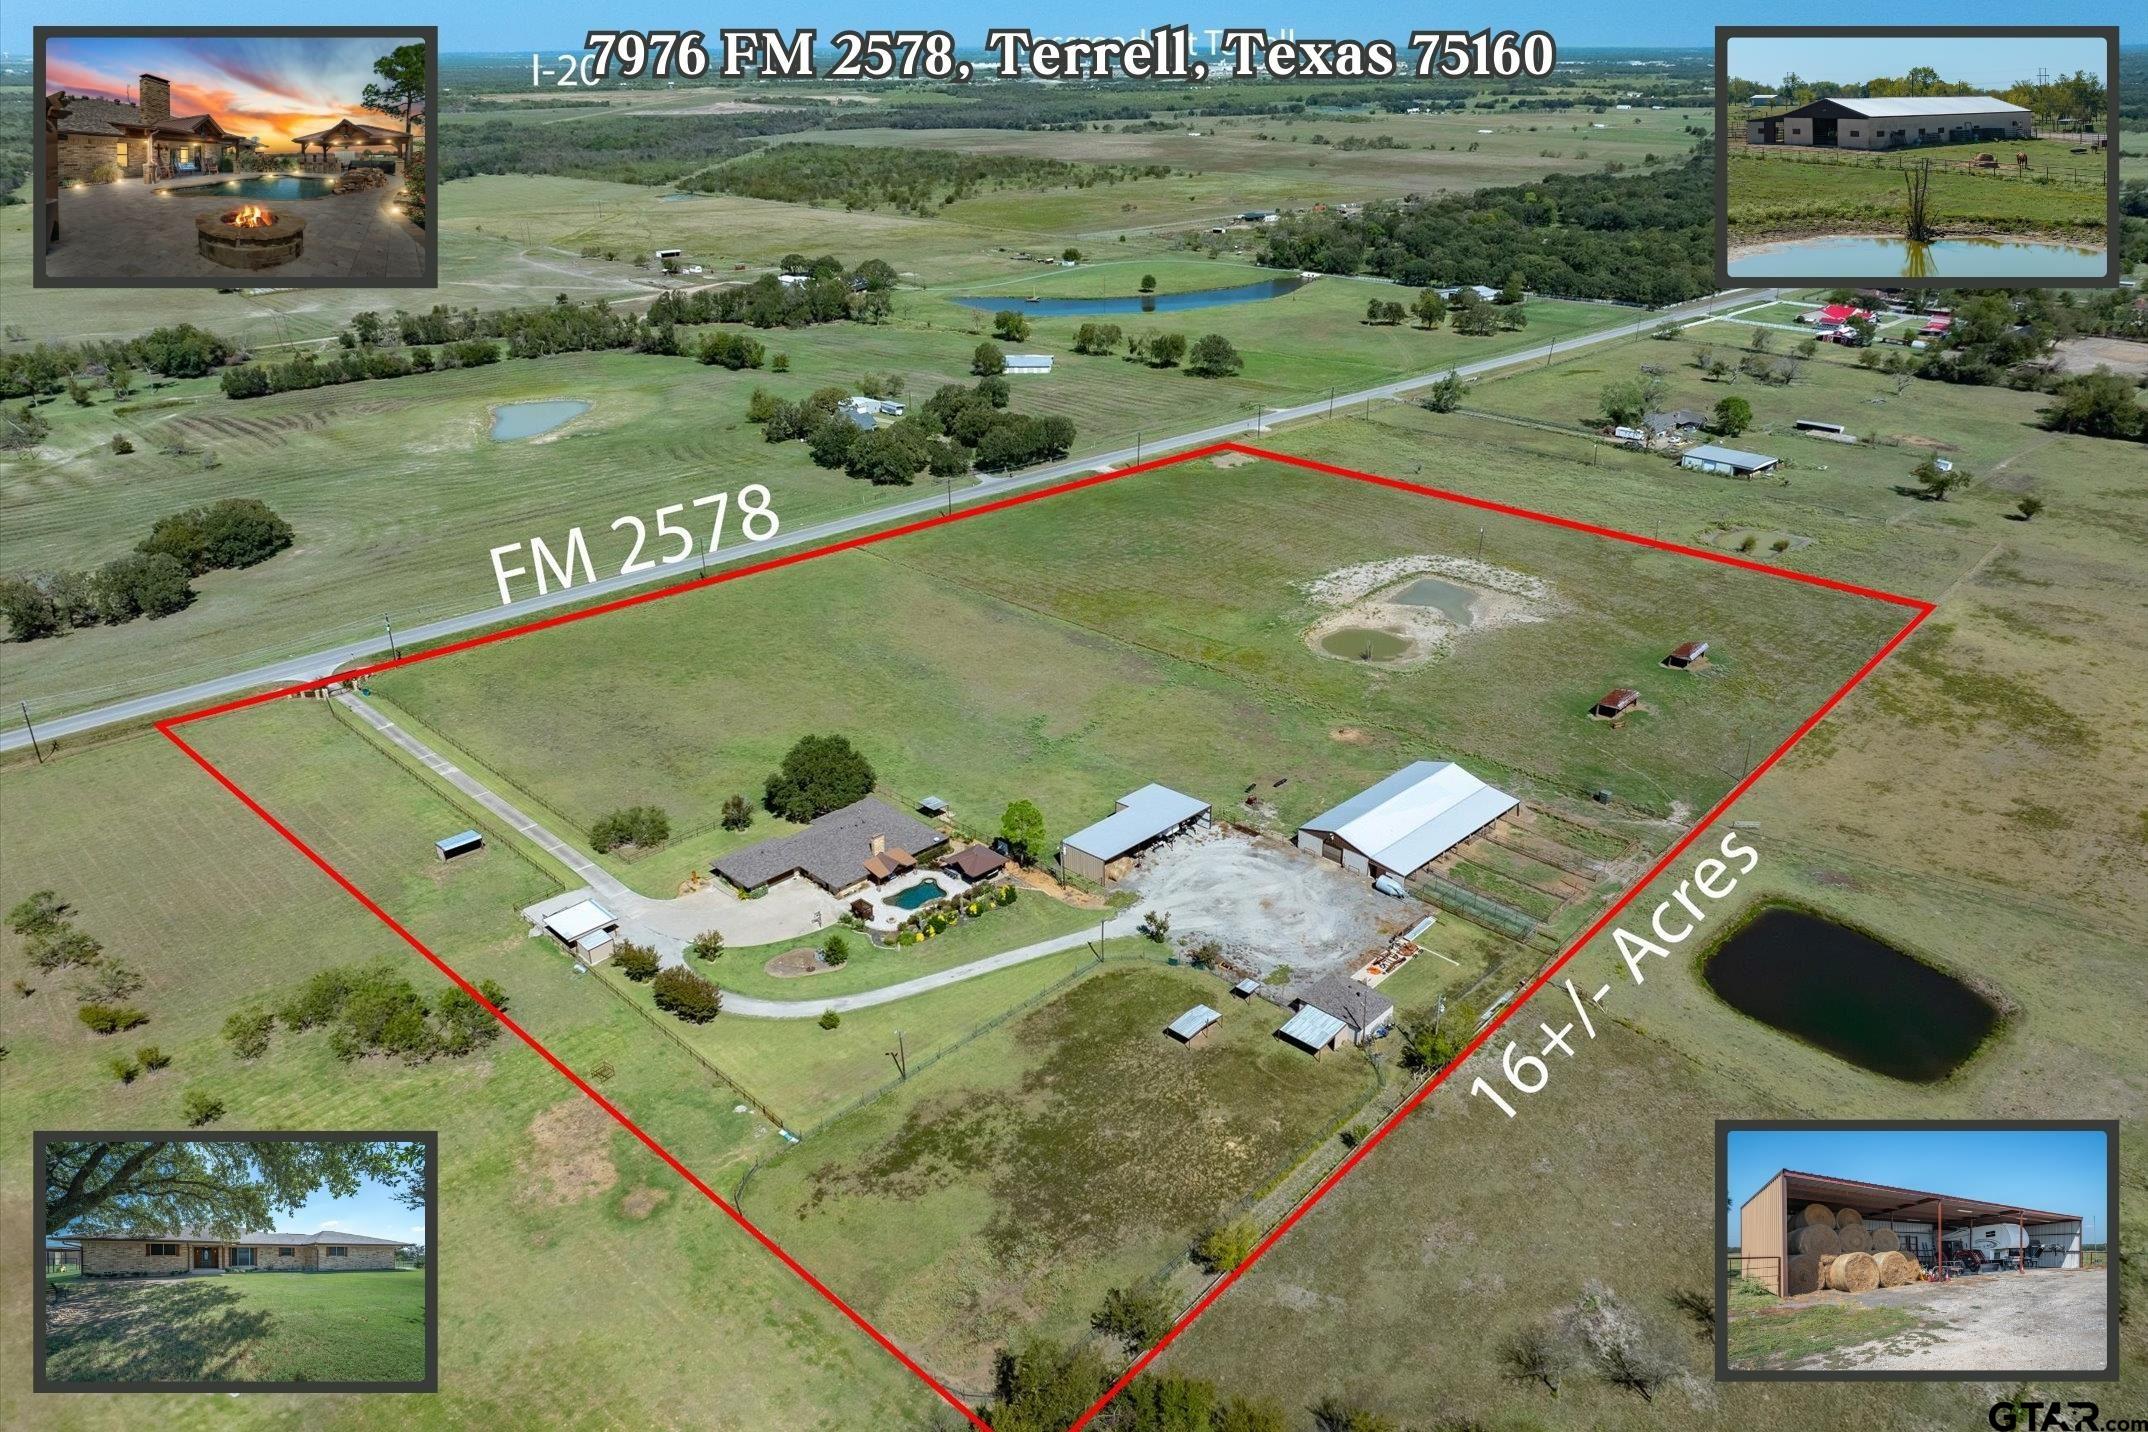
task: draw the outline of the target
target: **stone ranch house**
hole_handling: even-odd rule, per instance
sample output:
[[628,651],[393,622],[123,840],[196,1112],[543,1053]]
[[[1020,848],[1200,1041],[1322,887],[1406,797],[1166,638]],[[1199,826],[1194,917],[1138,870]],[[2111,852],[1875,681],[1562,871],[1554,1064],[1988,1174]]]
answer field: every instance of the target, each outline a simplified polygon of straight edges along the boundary
[[60,96],[60,114],[54,139],[58,182],[96,182],[112,177],[157,179],[179,174],[217,172],[228,157],[235,162],[258,148],[255,138],[227,133],[210,114],[173,116],[169,81],[147,73],[139,77],[139,101],[131,103],[88,96]]
[[399,1241],[336,1231],[310,1233],[249,1233],[230,1238],[201,1233],[78,1236],[83,1274],[87,1277],[141,1277],[259,1271],[334,1272],[393,1270]]

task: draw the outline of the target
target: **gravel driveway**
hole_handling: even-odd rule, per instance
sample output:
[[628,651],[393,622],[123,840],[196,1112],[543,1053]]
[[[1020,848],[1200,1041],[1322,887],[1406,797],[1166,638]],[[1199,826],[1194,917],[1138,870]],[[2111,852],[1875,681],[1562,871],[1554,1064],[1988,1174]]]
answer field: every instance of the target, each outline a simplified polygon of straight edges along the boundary
[[2107,1272],[2101,1268],[2087,1270],[1975,1275],[1938,1283],[1922,1283],[1858,1294],[1834,1295],[1835,1301],[1870,1307],[1903,1307],[1919,1315],[1925,1326],[1885,1341],[1832,1351],[1796,1364],[1800,1369],[1940,1371],[1944,1370],[2103,1371],[2108,1355]]

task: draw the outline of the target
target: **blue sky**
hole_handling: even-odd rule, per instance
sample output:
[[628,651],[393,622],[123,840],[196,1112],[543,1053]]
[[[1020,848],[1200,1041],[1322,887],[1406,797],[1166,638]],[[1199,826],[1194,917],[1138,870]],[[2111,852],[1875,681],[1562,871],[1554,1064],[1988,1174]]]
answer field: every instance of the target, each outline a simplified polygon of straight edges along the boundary
[[[1783,8],[1750,0],[1660,0],[1638,15],[1619,6],[1564,0],[1529,5],[1470,3],[1400,20],[1389,7],[1273,3],[1269,0],[1236,0],[1207,7],[1151,0],[946,0],[908,6],[852,0],[742,10],[695,0],[632,0],[597,11],[584,0],[471,0],[449,7],[432,0],[373,0],[353,22],[370,25],[439,24],[444,52],[557,48],[579,40],[591,25],[712,30],[726,24],[810,25],[824,31],[863,26],[948,28],[966,45],[979,43],[988,25],[1025,25],[1042,33],[1127,33],[1159,24],[1184,23],[1198,29],[1258,25],[1311,37],[1397,36],[1413,23],[1468,30],[1484,27],[1549,30],[1561,44],[1583,46],[1711,46],[1716,24],[1785,24]],[[2042,0],[2030,10],[2012,0],[1907,0],[1887,13],[1887,22],[1914,25],[2114,24],[2125,7],[2110,0]],[[169,7],[138,0],[25,0],[8,6],[0,30],[0,49],[26,54],[34,23],[97,25],[168,24],[180,17]],[[1824,0],[1795,14],[1799,24],[1870,24],[1876,18],[1870,7],[1845,0]],[[316,20],[320,12],[256,13],[260,21]]]
[[1778,1170],[1788,1169],[2084,1216],[2084,1243],[2102,1242],[2108,1234],[2108,1141],[2102,1131],[1980,1130],[1732,1131],[1728,1137],[1729,1236],[1734,1242],[1738,1234],[1737,1209]]
[[2063,38],[2023,39],[1913,39],[1898,41],[1754,38],[1734,39],[1729,48],[1729,69],[1733,76],[1773,84],[1792,71],[1808,81],[1860,82],[1879,76],[1901,76],[1917,64],[1936,69],[1943,79],[2002,89],[2017,80],[2034,79],[2040,66],[2056,76],[2082,70],[2106,77],[2108,49],[2099,39]]
[[294,1213],[278,1213],[275,1232],[309,1232],[335,1230],[422,1244],[425,1240],[425,1210],[406,1208],[386,1186],[367,1178],[349,1198],[332,1198],[324,1188]]

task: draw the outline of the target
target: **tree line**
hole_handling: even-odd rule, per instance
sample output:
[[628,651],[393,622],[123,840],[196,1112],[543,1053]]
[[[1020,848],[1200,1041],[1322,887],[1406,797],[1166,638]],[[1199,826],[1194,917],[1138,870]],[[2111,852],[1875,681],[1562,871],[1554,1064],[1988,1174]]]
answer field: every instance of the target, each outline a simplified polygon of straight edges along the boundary
[[840,204],[850,211],[888,207],[923,217],[988,189],[1082,189],[1136,179],[1168,177],[1169,165],[1075,163],[1037,156],[976,154],[962,151],[791,142],[760,149],[679,181],[675,187],[692,192],[721,192],[774,201],[815,205]]
[[255,499],[229,498],[160,518],[133,552],[90,570],[51,571],[0,578],[0,611],[15,642],[31,641],[90,626],[121,624],[139,617],[158,618],[185,609],[196,597],[190,579],[214,570],[251,568],[293,544],[293,529],[269,507]]
[[90,340],[73,343],[40,343],[16,352],[0,353],[0,398],[34,397],[61,393],[77,374],[97,367],[108,371],[144,369],[167,378],[201,377],[225,364],[237,349],[231,343],[189,323],[162,326],[126,340]]

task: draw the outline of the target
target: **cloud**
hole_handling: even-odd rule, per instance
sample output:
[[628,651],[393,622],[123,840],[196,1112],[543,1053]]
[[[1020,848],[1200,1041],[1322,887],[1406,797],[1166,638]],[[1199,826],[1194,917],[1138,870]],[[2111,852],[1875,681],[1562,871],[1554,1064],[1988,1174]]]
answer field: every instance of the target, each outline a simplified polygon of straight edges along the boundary
[[325,1220],[320,1225],[321,1230],[338,1230],[349,1231],[344,1223],[334,1220]]

